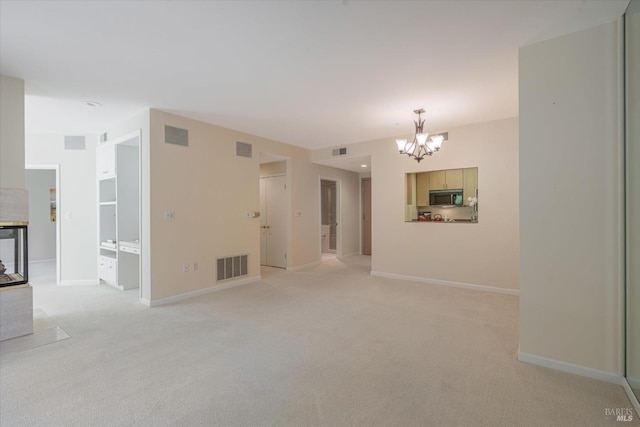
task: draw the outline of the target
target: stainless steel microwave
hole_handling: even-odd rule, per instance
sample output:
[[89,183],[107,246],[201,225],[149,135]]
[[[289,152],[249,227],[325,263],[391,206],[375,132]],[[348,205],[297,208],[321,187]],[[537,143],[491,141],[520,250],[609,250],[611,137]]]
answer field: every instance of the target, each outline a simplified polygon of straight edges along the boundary
[[448,189],[446,190],[431,190],[429,193],[430,206],[463,206],[463,189]]

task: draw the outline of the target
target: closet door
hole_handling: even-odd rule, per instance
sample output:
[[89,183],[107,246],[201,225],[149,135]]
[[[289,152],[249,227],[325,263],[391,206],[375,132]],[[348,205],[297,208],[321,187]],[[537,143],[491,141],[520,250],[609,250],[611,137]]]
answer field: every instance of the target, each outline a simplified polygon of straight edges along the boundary
[[286,268],[286,177],[283,176],[261,178],[260,182],[261,224],[261,264],[263,265],[282,268]]
[[266,182],[268,178],[262,178],[259,180],[260,184],[260,213],[261,211],[260,220],[260,265],[267,265],[267,213]]

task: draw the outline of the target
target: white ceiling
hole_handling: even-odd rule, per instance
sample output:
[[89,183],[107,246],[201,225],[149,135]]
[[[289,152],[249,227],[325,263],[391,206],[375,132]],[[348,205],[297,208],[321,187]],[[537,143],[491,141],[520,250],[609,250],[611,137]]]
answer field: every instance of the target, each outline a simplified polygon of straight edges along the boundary
[[[623,14],[629,0],[480,1],[150,1],[1,1],[0,6],[0,73],[27,81],[26,126],[29,132],[97,133],[146,108],[155,108],[304,147],[318,148],[413,133],[413,109],[426,108],[427,131],[443,131],[450,127],[518,115],[517,56],[521,46],[616,19]],[[82,101],[102,102],[103,107],[87,107]]]

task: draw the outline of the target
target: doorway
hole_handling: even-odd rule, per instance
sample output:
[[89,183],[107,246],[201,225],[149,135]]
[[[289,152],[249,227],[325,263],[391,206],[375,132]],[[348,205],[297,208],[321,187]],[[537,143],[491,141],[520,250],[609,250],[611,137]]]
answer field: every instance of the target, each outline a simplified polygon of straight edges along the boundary
[[286,173],[287,163],[285,159],[277,162],[261,163],[260,168],[260,251],[260,265],[281,268],[286,268],[287,264],[287,196]]
[[60,180],[59,165],[46,165],[26,164],[25,169],[25,187],[29,195],[29,230],[28,237],[30,278],[32,282],[54,282],[60,285],[60,222],[58,216],[60,205]]
[[321,250],[322,254],[338,254],[338,230],[339,223],[338,216],[338,205],[339,201],[338,192],[339,190],[338,181],[327,179],[321,179],[321,187],[320,191],[321,205]]
[[371,178],[364,178],[361,180],[362,192],[362,255],[371,255],[371,232],[372,228],[371,215]]

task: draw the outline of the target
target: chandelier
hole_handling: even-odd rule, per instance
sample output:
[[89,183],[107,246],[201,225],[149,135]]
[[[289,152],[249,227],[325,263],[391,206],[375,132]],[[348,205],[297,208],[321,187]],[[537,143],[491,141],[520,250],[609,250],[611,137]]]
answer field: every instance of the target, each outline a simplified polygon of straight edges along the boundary
[[435,152],[439,151],[445,138],[443,134],[433,135],[429,141],[427,141],[429,134],[423,131],[424,119],[421,119],[421,114],[426,112],[424,109],[415,109],[414,113],[418,114],[418,121],[414,120],[415,126],[415,135],[412,142],[410,142],[406,139],[396,139],[397,146],[400,154],[406,154],[419,162],[426,156],[430,156]]

